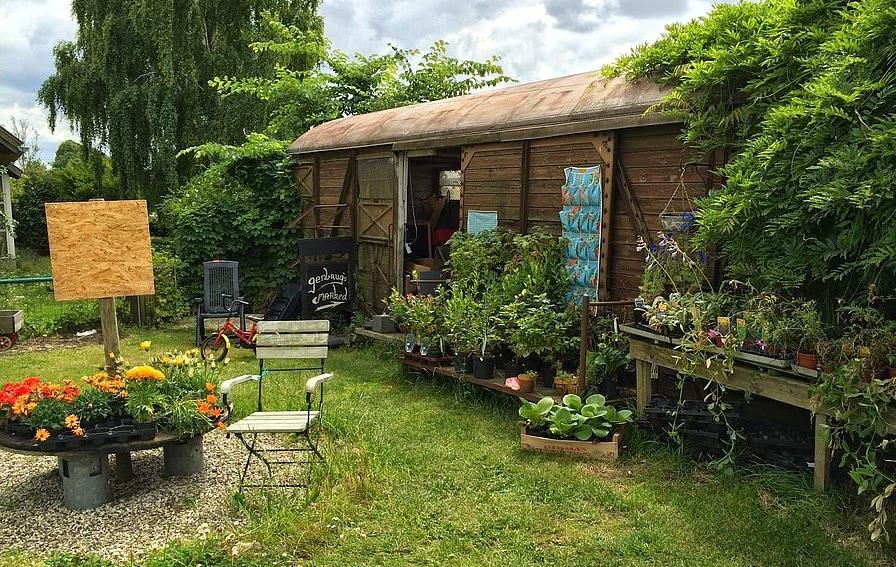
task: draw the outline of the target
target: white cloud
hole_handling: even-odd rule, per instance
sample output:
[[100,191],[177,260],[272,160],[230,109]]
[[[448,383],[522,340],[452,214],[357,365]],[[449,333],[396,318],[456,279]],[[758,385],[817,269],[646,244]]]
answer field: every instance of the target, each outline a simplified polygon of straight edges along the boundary
[[[350,53],[386,53],[388,42],[400,47],[426,49],[438,38],[449,40],[451,55],[462,58],[483,59],[495,54],[501,56],[506,72],[522,81],[537,80],[597,69],[639,43],[657,38],[666,24],[675,21],[684,21],[706,13],[711,5],[710,0],[468,0],[461,5],[455,0],[324,0],[321,10],[325,18],[326,31],[334,46]],[[0,108],[0,124],[8,124],[11,116],[28,118],[38,130],[42,158],[52,159],[59,142],[73,136],[65,120],[60,120],[55,134],[48,132],[45,110],[36,103],[36,92],[43,80],[53,72],[52,47],[60,41],[74,39],[76,27],[71,14],[70,0],[0,0]]]

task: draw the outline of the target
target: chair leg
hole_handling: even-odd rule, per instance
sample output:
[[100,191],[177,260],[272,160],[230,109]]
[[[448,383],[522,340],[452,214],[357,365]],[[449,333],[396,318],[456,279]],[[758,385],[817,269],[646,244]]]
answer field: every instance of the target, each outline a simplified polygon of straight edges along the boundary
[[242,493],[244,483],[253,454],[254,444],[257,436],[253,437],[252,447],[249,446],[241,433],[236,433],[235,436],[248,450],[247,458],[240,477],[238,490],[241,495]]

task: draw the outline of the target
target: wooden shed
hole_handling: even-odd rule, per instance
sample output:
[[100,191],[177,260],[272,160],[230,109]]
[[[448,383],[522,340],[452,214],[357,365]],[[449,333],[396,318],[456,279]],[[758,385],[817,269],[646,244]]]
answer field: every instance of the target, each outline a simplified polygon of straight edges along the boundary
[[683,211],[688,201],[706,193],[719,180],[712,178],[717,156],[692,155],[678,138],[681,120],[672,114],[645,111],[664,97],[665,90],[654,83],[604,78],[596,71],[330,121],[307,132],[292,143],[288,151],[297,157],[296,183],[307,206],[295,223],[306,237],[352,236],[357,243],[358,302],[369,310],[377,310],[393,285],[400,289],[410,268],[439,267],[437,247],[452,230],[465,230],[470,211],[497,212],[497,223],[523,233],[539,225],[559,234],[565,167],[602,165],[603,209],[599,299],[626,299],[635,297],[644,257],[635,248],[638,233],[650,238],[660,229],[659,214],[676,193],[671,206]]

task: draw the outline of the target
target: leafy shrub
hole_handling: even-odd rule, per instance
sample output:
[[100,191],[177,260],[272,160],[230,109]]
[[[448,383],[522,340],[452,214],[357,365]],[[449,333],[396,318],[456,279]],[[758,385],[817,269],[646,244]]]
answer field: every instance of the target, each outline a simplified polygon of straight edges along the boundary
[[891,71],[896,43],[896,12],[887,0],[816,0],[811,2],[769,1],[716,6],[708,16],[683,25],[671,24],[660,41],[639,47],[608,70],[612,74],[653,78],[673,87],[661,107],[685,113],[684,139],[701,149],[733,155],[720,172],[725,186],[700,202],[698,242],[704,249],[716,244],[727,258],[727,271],[738,279],[749,278],[759,289],[801,290],[813,298],[855,297],[873,284],[891,291],[896,283],[896,234],[892,220],[896,213],[896,162],[891,158],[896,128],[892,110],[896,105],[896,75]]
[[268,139],[261,135],[251,135],[247,143],[239,147],[210,144],[189,150],[199,159],[211,159],[211,165],[187,184],[179,194],[167,200],[163,207],[163,224],[170,234],[177,255],[183,262],[183,289],[194,298],[202,294],[202,263],[214,259],[236,260],[240,263],[241,293],[255,304],[262,303],[279,288],[295,279],[296,273],[290,266],[296,257],[300,234],[287,226],[301,213],[301,203],[292,181],[292,162],[285,154],[286,143]]
[[153,249],[153,264],[155,292],[152,311],[152,321],[157,324],[171,321],[188,314],[190,309],[190,302],[179,280],[179,274],[183,267],[181,260],[175,254],[159,249]]

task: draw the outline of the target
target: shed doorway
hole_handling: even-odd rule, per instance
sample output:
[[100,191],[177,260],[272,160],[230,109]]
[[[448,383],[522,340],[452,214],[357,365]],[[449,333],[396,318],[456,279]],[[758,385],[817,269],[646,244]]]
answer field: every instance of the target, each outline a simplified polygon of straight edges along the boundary
[[408,157],[408,178],[406,190],[406,206],[404,240],[404,274],[409,277],[415,274],[414,282],[422,293],[430,293],[445,279],[443,268],[448,255],[446,245],[451,236],[460,229],[462,192],[461,173],[461,151],[457,150],[438,151],[432,155]]

